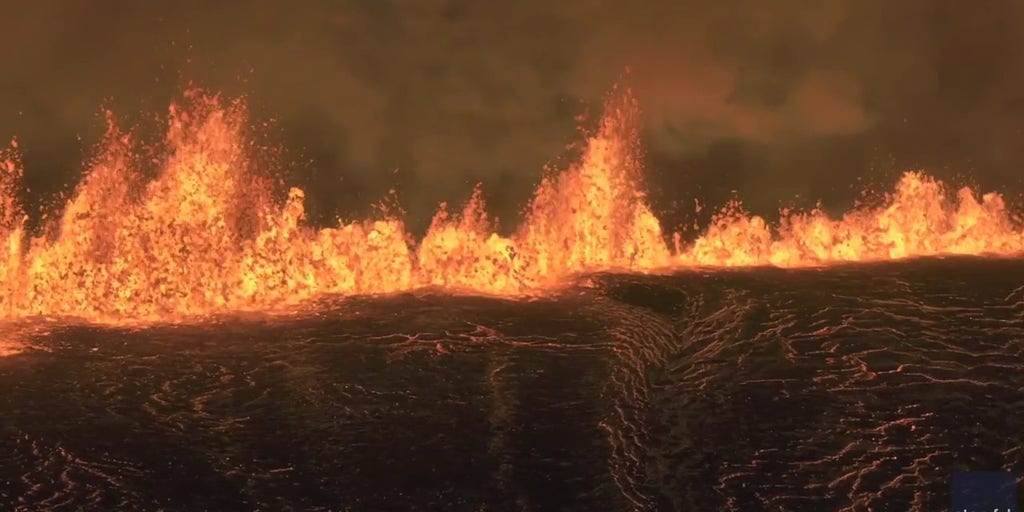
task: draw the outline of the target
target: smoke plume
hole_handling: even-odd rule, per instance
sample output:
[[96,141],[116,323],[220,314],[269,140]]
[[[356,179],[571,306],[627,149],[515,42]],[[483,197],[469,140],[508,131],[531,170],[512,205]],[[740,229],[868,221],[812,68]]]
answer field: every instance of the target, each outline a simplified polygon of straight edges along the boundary
[[73,183],[103,124],[96,114],[106,104],[131,123],[161,112],[187,80],[232,94],[246,94],[256,116],[276,121],[274,135],[290,154],[289,180],[306,187],[315,220],[362,216],[394,187],[414,229],[425,227],[439,200],[462,201],[482,181],[492,209],[511,225],[547,164],[557,165],[578,135],[576,115],[594,110],[625,69],[644,110],[646,155],[654,204],[663,213],[684,215],[696,196],[706,203],[721,202],[735,192],[755,210],[771,210],[795,196],[846,208],[860,179],[880,179],[906,169],[925,168],[941,177],[964,176],[985,187],[1019,187],[1024,150],[1024,6],[1010,0],[971,4],[949,0],[797,2],[651,0],[647,1],[485,2],[462,0],[280,2],[264,0],[158,2],[43,0],[6,5],[0,102],[0,136],[18,136],[36,203]]

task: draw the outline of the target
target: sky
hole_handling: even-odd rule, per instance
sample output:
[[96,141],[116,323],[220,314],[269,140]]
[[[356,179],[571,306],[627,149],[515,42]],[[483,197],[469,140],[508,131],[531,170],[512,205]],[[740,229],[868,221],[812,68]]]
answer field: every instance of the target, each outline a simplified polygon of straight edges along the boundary
[[224,1],[2,0],[6,43],[0,49],[0,138],[18,137],[24,155],[27,184],[40,202],[73,185],[103,126],[99,111],[105,104],[125,118],[161,114],[187,81],[246,98],[256,119],[274,121],[273,142],[286,150],[290,164],[279,170],[290,182],[306,187],[310,214],[315,222],[363,217],[394,187],[413,231],[425,228],[439,201],[463,202],[480,181],[492,211],[511,227],[546,167],[562,167],[573,153],[567,146],[580,140],[578,116],[595,119],[602,99],[618,81],[633,87],[643,111],[643,138],[651,202],[671,229],[689,221],[694,198],[713,207],[736,195],[756,212],[770,213],[786,202],[821,200],[832,211],[847,208],[865,183],[891,185],[901,171],[924,169],[939,177],[1016,194],[1024,189],[1024,5],[1018,1],[882,0],[795,1],[590,0],[491,2],[475,0]]

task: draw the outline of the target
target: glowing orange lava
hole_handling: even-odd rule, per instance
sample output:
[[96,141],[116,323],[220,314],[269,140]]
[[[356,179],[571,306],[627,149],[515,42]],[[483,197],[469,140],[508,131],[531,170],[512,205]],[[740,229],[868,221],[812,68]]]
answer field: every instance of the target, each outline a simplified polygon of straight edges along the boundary
[[143,181],[142,160],[130,135],[119,130],[111,118],[106,134],[81,183],[45,236],[30,240],[25,231],[25,216],[18,201],[21,170],[16,144],[0,156],[0,238],[6,245],[0,264],[0,317],[9,320],[40,315],[76,317],[96,322],[174,321],[230,311],[269,311],[294,306],[321,294],[381,294],[432,286],[462,292],[517,296],[548,291],[575,273],[600,269],[639,271],[699,265],[714,266],[772,265],[792,267],[843,261],[872,261],[941,254],[1015,255],[1024,252],[1024,232],[1010,216],[999,194],[976,195],[964,188],[955,199],[947,198],[942,184],[921,173],[906,173],[882,207],[857,209],[834,221],[821,212],[785,213],[778,229],[732,205],[690,246],[670,249],[659,222],[643,199],[636,102],[627,91],[611,95],[600,127],[589,138],[581,161],[541,182],[529,206],[524,224],[508,238],[495,233],[479,189],[458,215],[450,213],[443,204],[426,236],[416,244],[398,219],[365,220],[318,230],[304,225],[304,193],[293,187],[283,203],[274,201],[269,179],[257,169],[248,135],[245,105],[191,90],[182,104],[170,107],[165,154],[155,180]]

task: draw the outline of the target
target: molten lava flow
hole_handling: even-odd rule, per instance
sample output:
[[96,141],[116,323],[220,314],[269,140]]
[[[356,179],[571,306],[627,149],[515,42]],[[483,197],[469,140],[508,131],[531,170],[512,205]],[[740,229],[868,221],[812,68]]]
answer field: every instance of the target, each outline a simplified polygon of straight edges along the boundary
[[[941,183],[921,173],[907,173],[882,207],[861,207],[834,221],[818,210],[802,214],[784,212],[780,227],[772,229],[762,218],[745,214],[737,203],[728,206],[692,245],[669,250],[659,222],[647,205],[642,191],[637,105],[628,91],[611,95],[599,128],[589,136],[582,159],[570,168],[543,180],[529,205],[524,224],[508,238],[496,233],[479,188],[459,214],[451,214],[443,204],[424,239],[415,244],[397,218],[366,220],[318,230],[304,224],[304,193],[293,187],[284,201],[275,201],[268,177],[259,170],[243,104],[190,90],[181,104],[172,105],[161,159],[144,159],[131,135],[121,132],[108,115],[108,130],[80,185],[43,237],[29,239],[25,231],[25,214],[18,201],[21,167],[16,144],[0,155],[0,239],[5,245],[0,271],[3,289],[0,316],[8,320],[39,315],[77,317],[97,322],[172,321],[230,311],[267,311],[294,306],[319,294],[379,294],[432,286],[462,292],[517,296],[551,290],[571,274],[600,269],[639,271],[697,265],[726,266],[761,265],[804,266],[843,261],[883,260],[937,254],[1018,254],[1024,251],[1024,237],[997,193],[978,198],[967,188],[948,199]],[[144,181],[146,165],[157,166],[155,179]]]
[[761,217],[744,215],[736,203],[726,208],[702,237],[690,248],[679,255],[679,261],[685,264],[720,266],[772,265],[786,267],[813,266],[836,262],[877,261],[946,254],[975,255],[1018,255],[1024,252],[1024,232],[1011,216],[1001,196],[994,193],[985,194],[979,202],[971,188],[960,189],[955,200],[948,198],[942,183],[920,172],[907,172],[899,181],[894,192],[889,194],[883,206],[858,208],[836,220],[829,219],[820,209],[805,214],[784,212],[780,227],[775,234]]
[[10,150],[0,154],[0,244],[0,279],[2,279],[2,296],[0,296],[0,313],[7,317],[17,314],[14,301],[19,291],[16,286],[21,272],[21,258],[25,218],[22,207],[18,199],[18,188],[21,178],[21,170],[20,159],[17,153],[17,141],[12,141]]

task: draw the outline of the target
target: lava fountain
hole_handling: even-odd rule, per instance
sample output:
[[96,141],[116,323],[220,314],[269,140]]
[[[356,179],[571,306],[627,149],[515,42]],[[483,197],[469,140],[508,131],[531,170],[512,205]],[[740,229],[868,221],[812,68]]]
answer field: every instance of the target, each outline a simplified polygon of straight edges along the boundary
[[169,109],[168,126],[155,179],[143,180],[144,159],[131,135],[120,130],[109,114],[107,131],[70,201],[39,238],[26,233],[26,217],[18,200],[21,170],[16,142],[0,156],[0,238],[6,245],[0,264],[0,317],[7,320],[39,316],[72,317],[100,323],[184,320],[218,313],[287,309],[322,294],[383,294],[432,286],[456,292],[512,296],[545,293],[579,272],[606,269],[638,272],[675,267],[769,265],[796,267],[851,261],[873,261],[942,254],[1013,255],[1024,253],[1024,233],[995,192],[979,197],[966,187],[950,198],[942,183],[921,173],[906,173],[882,206],[858,207],[835,221],[820,211],[784,212],[778,228],[744,212],[739,204],[728,205],[693,244],[670,249],[660,225],[644,199],[636,101],[627,90],[610,94],[600,126],[588,136],[581,161],[543,180],[527,208],[524,223],[508,238],[495,233],[479,187],[460,213],[451,213],[443,203],[424,239],[413,241],[399,218],[363,220],[318,230],[304,224],[304,193],[293,187],[283,201],[275,200],[273,182],[259,166],[244,104],[193,89]]

